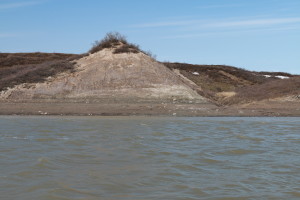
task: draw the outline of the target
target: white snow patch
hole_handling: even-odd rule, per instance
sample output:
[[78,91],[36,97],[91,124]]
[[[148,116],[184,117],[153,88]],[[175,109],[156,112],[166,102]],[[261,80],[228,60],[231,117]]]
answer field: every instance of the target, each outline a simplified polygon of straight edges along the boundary
[[273,77],[270,75],[262,75],[267,78]]
[[285,76],[277,76],[267,75],[263,75],[264,77],[269,78],[273,77],[281,79],[288,79],[291,77]]
[[193,75],[201,75],[197,72],[192,72]]
[[276,78],[283,79],[289,79],[291,77],[285,76],[275,76]]

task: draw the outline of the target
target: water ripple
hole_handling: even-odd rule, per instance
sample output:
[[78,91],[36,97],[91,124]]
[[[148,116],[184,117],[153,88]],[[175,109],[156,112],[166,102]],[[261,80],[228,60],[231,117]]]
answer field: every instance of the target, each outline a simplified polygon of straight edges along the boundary
[[298,175],[300,171],[299,145],[300,141],[300,118],[177,118],[109,117],[105,118],[71,117],[9,117],[1,116],[0,124],[0,199],[80,199],[129,200],[152,199],[193,200],[206,199],[212,200],[241,199],[299,199],[300,179]]

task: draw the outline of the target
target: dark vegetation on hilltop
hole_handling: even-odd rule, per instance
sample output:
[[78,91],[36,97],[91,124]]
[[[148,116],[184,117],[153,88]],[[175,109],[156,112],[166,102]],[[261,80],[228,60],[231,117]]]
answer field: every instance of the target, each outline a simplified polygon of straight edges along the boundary
[[109,32],[111,33],[107,33],[105,37],[101,40],[99,41],[95,41],[92,48],[88,52],[92,54],[98,52],[104,49],[110,49],[110,48],[114,49],[113,52],[114,54],[127,53],[143,53],[155,59],[155,55],[154,55],[149,51],[142,51],[138,44],[129,43],[126,38],[127,37],[117,32]]
[[120,53],[138,53],[141,51],[138,45],[133,44],[129,43],[128,42],[125,36],[124,36],[119,33],[108,33],[103,39],[99,41],[95,41],[93,46],[90,50],[89,53],[93,53],[92,54],[100,51],[104,49],[111,48],[115,48],[114,51],[115,54]]

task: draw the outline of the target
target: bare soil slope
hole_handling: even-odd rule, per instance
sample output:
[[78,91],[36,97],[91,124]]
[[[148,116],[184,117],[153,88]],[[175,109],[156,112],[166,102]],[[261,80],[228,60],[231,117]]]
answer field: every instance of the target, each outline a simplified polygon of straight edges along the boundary
[[136,53],[125,53],[115,54],[113,49],[108,48],[84,57],[75,61],[74,68],[70,71],[66,71],[47,78],[44,82],[36,83],[24,83],[8,89],[1,92],[1,98],[9,100],[20,100],[24,101],[37,100],[49,100],[77,102],[88,101],[122,101],[120,102],[163,101],[193,102],[204,103],[206,100],[185,84],[180,78],[164,65],[157,62],[142,52]]

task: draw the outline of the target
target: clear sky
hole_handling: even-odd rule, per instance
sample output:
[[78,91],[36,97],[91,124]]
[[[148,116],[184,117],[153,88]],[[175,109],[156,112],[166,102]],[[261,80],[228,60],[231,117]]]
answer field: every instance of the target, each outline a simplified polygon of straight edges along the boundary
[[81,53],[86,52],[94,41],[103,38],[106,33],[112,31],[117,31],[127,36],[129,41],[140,45],[142,49],[149,50],[156,55],[159,61],[184,62],[196,64],[225,64],[244,68],[249,70],[266,71],[282,71],[300,74],[300,0],[295,0],[0,0],[0,52],[48,52]]

